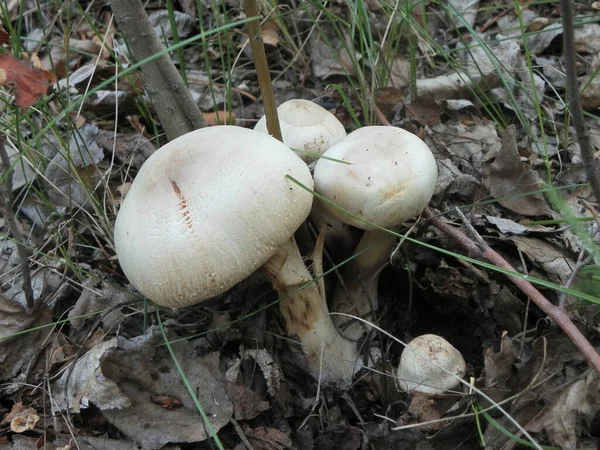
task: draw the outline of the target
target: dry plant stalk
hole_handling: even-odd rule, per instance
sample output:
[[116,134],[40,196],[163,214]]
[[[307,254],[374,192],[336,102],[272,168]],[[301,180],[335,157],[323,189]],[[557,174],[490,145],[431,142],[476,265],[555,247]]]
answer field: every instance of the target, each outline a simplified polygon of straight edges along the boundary
[[591,144],[589,132],[584,116],[581,104],[579,86],[575,59],[573,14],[571,0],[560,0],[563,30],[565,70],[567,81],[567,87],[569,110],[572,117],[582,157],[587,178],[597,203],[600,205],[600,177],[597,160]]
[[[206,126],[204,119],[189,90],[185,84],[167,52],[155,33],[143,6],[141,0],[108,0],[120,30],[135,59],[141,61],[152,58],[140,68],[146,92],[150,99],[169,140],[174,139],[189,132]],[[161,56],[154,56],[162,52]]]
[[255,0],[244,0],[246,17],[256,17],[258,18],[247,23],[248,36],[262,99],[265,110],[268,133],[278,140],[283,141],[277,114],[277,109],[264,47],[260,25],[258,8]]
[[[592,368],[600,374],[600,355],[566,314],[564,310],[554,305],[537,289],[527,280],[509,275],[509,280],[520,289],[546,314],[559,326],[581,352]],[[467,221],[459,210],[464,222],[468,226],[476,241],[474,242],[458,229],[447,224],[433,214],[428,207],[423,215],[438,229],[455,240],[473,256],[486,259],[498,267],[514,272],[516,271],[502,256],[491,248]]]

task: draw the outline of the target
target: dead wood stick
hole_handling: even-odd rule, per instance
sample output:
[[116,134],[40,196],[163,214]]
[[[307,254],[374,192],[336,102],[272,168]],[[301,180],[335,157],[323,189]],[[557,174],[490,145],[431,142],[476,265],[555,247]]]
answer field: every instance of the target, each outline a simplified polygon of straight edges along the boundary
[[[561,308],[552,304],[548,299],[527,280],[509,275],[509,280],[518,287],[549,317],[559,326],[581,352],[592,368],[600,374],[600,355]],[[517,271],[503,257],[491,248],[475,230],[475,238],[479,240],[477,244],[458,229],[447,224],[433,214],[428,207],[423,214],[435,227],[455,240],[465,249],[469,251],[473,256],[486,259],[501,268],[514,272]]]
[[587,178],[595,198],[596,202],[600,204],[600,176],[598,172],[598,161],[592,147],[589,131],[584,116],[581,104],[575,57],[576,53],[575,48],[573,8],[570,0],[560,0],[561,13],[562,17],[564,50],[565,72],[567,79],[567,87],[569,111],[572,117],[576,133]]
[[[138,61],[149,60],[140,67],[141,76],[147,93],[169,140],[172,140],[182,135],[206,126],[204,119],[196,103],[172,61],[168,53],[164,52],[165,48],[154,31],[141,0],[109,0],[108,2],[114,14],[119,29],[131,51],[133,58]],[[156,58],[159,53],[163,54]]]

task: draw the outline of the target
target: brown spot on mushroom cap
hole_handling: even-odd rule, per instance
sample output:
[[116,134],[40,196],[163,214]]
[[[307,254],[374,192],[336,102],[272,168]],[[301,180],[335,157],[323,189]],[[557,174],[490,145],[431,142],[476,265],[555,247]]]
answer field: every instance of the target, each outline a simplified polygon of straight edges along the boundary
[[190,211],[186,200],[183,194],[177,184],[174,180],[170,180],[172,186],[175,193],[178,198],[179,202],[179,209],[183,217],[184,222],[190,231],[193,232],[193,228],[191,219],[190,215]]

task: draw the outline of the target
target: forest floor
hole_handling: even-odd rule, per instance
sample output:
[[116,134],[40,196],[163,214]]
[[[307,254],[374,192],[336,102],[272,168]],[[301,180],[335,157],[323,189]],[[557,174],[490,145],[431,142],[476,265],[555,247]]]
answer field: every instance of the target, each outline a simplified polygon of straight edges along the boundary
[[[560,2],[465,0],[431,1],[260,1],[263,36],[277,105],[291,99],[313,100],[334,114],[349,133],[365,125],[392,125],[417,134],[429,147],[437,160],[438,184],[427,214],[407,221],[379,277],[377,309],[361,344],[377,350],[377,361],[355,373],[351,386],[322,385],[307,372],[303,353],[286,332],[274,289],[260,271],[215,299],[183,309],[160,308],[144,299],[128,282],[115,255],[113,225],[123,197],[146,159],[168,141],[119,27],[104,1],[2,1],[0,84],[3,176],[0,182],[4,199],[0,209],[0,449],[233,449],[237,450],[320,449],[600,449],[600,376],[593,366],[600,344],[600,206],[589,185],[568,102]],[[209,126],[225,123],[252,128],[264,112],[240,0],[145,1],[145,10]],[[439,396],[403,392],[396,371],[405,343],[422,334],[441,335],[460,351],[467,365],[464,383]],[[574,52],[585,120],[596,161],[600,150],[600,2],[574,1]],[[324,278],[330,297],[337,279],[333,272]],[[324,257],[325,271],[342,261]],[[309,226],[303,244],[315,245]]]

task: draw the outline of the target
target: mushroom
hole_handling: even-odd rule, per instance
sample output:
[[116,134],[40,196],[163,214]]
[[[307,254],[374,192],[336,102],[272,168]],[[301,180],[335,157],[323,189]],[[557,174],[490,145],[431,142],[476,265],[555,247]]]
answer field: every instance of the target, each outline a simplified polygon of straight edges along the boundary
[[466,363],[460,352],[442,337],[432,334],[426,334],[414,338],[404,349],[397,372],[398,382],[401,389],[406,392],[417,392],[436,395],[443,394],[459,385],[461,379],[466,375]]
[[[342,123],[329,111],[314,102],[302,99],[292,99],[281,104],[277,109],[283,142],[295,151],[307,163],[313,162],[328,149],[346,137],[346,132]],[[310,217],[317,230],[321,229],[323,225],[327,225],[326,241],[328,249],[335,255],[342,259],[348,257],[357,243],[347,224],[333,219],[323,209],[319,202],[314,202]],[[265,115],[255,125],[254,130],[264,133],[268,133]]]
[[[331,112],[311,101],[300,99],[292,99],[281,104],[277,109],[278,116],[284,143],[294,150],[299,152],[299,156],[306,162],[314,161],[317,157],[346,136],[345,128],[337,118]],[[265,115],[255,125],[254,130],[263,133],[268,133]]]
[[312,204],[312,195],[285,177],[289,174],[310,188],[313,184],[309,169],[286,145],[269,136],[236,126],[215,126],[190,132],[170,142],[157,151],[145,162],[128,191],[117,217],[114,229],[114,244],[121,267],[132,285],[146,297],[164,307],[179,308],[196,304],[224,292],[254,272],[273,256],[279,247],[286,243],[308,215]]
[[[432,197],[437,183],[437,168],[434,156],[424,142],[413,134],[400,128],[385,126],[367,126],[350,133],[346,138],[326,151],[314,168],[315,191],[330,201],[321,203],[326,212],[335,219],[356,227],[366,230],[355,252],[355,257],[342,268],[342,278],[347,286],[338,285],[334,294],[332,307],[334,311],[366,317],[377,305],[377,290],[378,274],[387,262],[395,237],[380,228],[394,229],[408,219],[421,213]],[[333,318],[342,335],[351,340],[358,340],[363,333],[363,327],[355,320],[348,325],[346,317],[340,315]],[[350,164],[341,164],[340,160]]]
[[314,186],[307,165],[284,144],[265,134],[234,126],[216,126],[193,131],[172,141],[158,150],[145,162],[131,186],[118,214],[114,230],[114,244],[122,269],[133,286],[149,299],[164,307],[179,308],[196,304],[226,291],[262,266],[282,299],[280,308],[290,334],[297,335],[307,358],[310,372],[328,383],[349,384],[354,372],[356,353],[354,344],[340,337],[329,315],[320,293],[304,263],[294,239],[293,234],[309,214],[313,198],[309,191],[297,185],[290,177],[310,190]]

